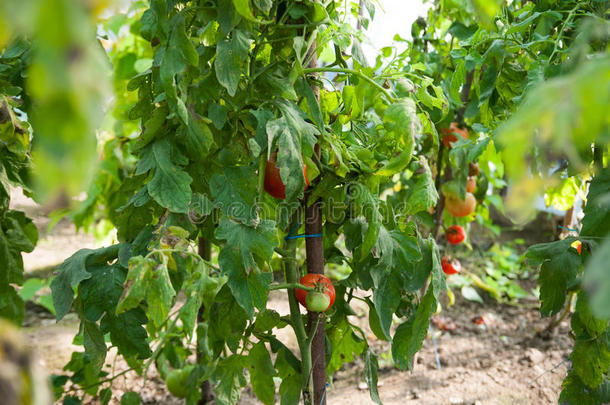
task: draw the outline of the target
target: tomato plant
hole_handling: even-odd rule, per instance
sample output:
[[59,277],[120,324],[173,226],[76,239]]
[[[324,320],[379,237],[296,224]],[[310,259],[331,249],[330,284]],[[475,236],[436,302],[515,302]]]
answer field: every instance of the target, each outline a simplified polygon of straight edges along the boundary
[[463,242],[465,238],[465,231],[463,227],[458,225],[454,225],[450,227],[449,227],[446,232],[446,237],[449,243],[453,245],[455,245],[459,244]]
[[[380,403],[376,385],[377,353],[361,329],[350,319],[354,288],[370,295],[370,315],[378,320],[377,337],[390,341],[393,363],[400,369],[411,369],[444,286],[446,266],[456,269],[451,259],[441,260],[436,242],[450,216],[470,218],[493,229],[489,207],[526,217],[537,192],[568,182],[571,195],[587,192],[585,214],[577,239],[587,244],[579,256],[570,245],[577,236],[530,248],[527,258],[540,268],[541,313],[546,316],[572,307],[569,297],[576,296],[576,310],[572,319],[574,349],[560,401],[568,403],[606,402],[610,349],[603,337],[608,334],[608,212],[605,198],[608,188],[608,40],[607,1],[435,1],[426,17],[414,23],[406,52],[386,47],[371,66],[362,52],[363,33],[349,25],[352,17],[364,28],[373,17],[375,7],[367,0],[347,11],[340,1],[147,1],[133,3],[129,11],[100,21],[101,0],[85,5],[59,0],[44,25],[39,17],[49,12],[44,1],[23,9],[13,0],[0,2],[0,248],[0,267],[8,270],[0,282],[0,316],[21,322],[25,305],[16,290],[23,280],[21,253],[33,250],[37,237],[36,227],[23,213],[9,208],[9,186],[21,186],[28,195],[43,196],[61,184],[73,195],[80,192],[96,152],[94,131],[99,129],[99,165],[86,196],[69,215],[78,228],[103,224],[117,231],[111,246],[78,251],[61,265],[51,285],[57,321],[73,310],[81,323],[77,340],[85,350],[74,352],[63,377],[55,379],[57,399],[76,400],[61,389],[69,378],[81,401],[108,394],[116,377],[103,368],[111,347],[138,373],[153,367],[168,371],[196,356],[186,392],[173,390],[190,404],[199,402],[204,380],[222,403],[235,403],[248,381],[261,403],[275,403],[275,377],[283,403],[323,403],[327,380],[351,358],[364,356],[372,401]],[[296,297],[301,266],[320,274],[326,261],[349,266],[349,276],[336,283],[337,303],[329,317],[323,312],[304,320]],[[271,290],[284,290],[291,309],[288,319],[267,307]],[[288,323],[297,337],[297,356],[273,336],[274,328]],[[103,102],[111,87],[116,105],[102,122]],[[509,184],[519,197],[503,199],[497,194]],[[418,291],[420,295],[404,309],[403,297]],[[114,70],[112,87],[107,81],[108,58]],[[32,158],[37,169],[29,182]],[[14,9],[25,14],[13,19]]]

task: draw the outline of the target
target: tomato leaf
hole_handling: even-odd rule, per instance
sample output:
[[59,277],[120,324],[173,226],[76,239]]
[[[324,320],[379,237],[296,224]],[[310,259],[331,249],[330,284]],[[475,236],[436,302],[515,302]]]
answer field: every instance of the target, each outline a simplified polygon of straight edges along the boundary
[[337,322],[331,330],[327,331],[327,335],[332,345],[333,350],[327,365],[327,373],[331,375],[341,368],[342,364],[354,361],[355,357],[363,353],[366,348],[366,342],[358,337],[354,332],[346,317],[341,319]]
[[142,174],[148,172],[152,173],[152,180],[146,184],[148,192],[153,199],[163,207],[167,208],[174,212],[183,213],[188,213],[188,209],[191,198],[191,191],[190,186],[192,179],[187,173],[182,170],[180,166],[187,163],[187,158],[178,151],[170,142],[168,138],[162,138],[143,150],[140,160],[136,168],[136,175]]
[[270,405],[274,404],[275,394],[275,385],[272,378],[276,375],[276,372],[267,349],[264,342],[259,342],[252,347],[248,357],[249,361],[250,383],[255,394],[262,403]]
[[542,264],[539,278],[541,306],[540,311],[542,316],[550,316],[559,312],[563,306],[565,302],[567,294],[567,288],[577,275],[581,260],[577,252],[570,250],[569,249],[546,261]]
[[408,369],[412,371],[413,367],[413,357],[421,348],[428,329],[430,316],[436,311],[437,303],[433,285],[430,285],[427,292],[422,299],[414,315],[410,317],[407,321],[398,326],[392,340],[392,356],[398,368],[402,370]]
[[377,356],[369,346],[364,354],[364,377],[367,384],[369,388],[370,394],[371,399],[376,403],[380,405],[382,404],[379,395],[377,387],[378,379],[378,365]]

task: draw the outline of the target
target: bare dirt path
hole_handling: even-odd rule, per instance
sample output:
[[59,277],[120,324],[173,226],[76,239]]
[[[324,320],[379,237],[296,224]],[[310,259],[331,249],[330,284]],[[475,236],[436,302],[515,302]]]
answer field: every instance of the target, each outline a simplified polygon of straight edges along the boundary
[[[433,327],[441,370],[437,366],[433,342],[430,334],[417,358],[413,372],[399,372],[391,366],[390,348],[387,342],[374,341],[374,347],[380,358],[379,391],[383,404],[469,404],[529,404],[536,405],[557,403],[562,381],[569,365],[567,359],[571,346],[568,319],[560,325],[551,339],[539,338],[536,333],[548,324],[548,320],[542,320],[530,301],[519,307],[503,305],[490,301],[483,305],[458,299],[456,305],[443,311],[436,326],[449,321],[455,323],[455,330],[442,332]],[[74,226],[63,220],[49,233],[45,232],[49,221],[36,204],[15,190],[12,197],[12,207],[26,211],[33,219],[41,232],[41,239],[35,251],[24,257],[26,272],[38,274],[48,272],[81,247],[95,247],[95,241],[88,235],[76,234]],[[72,345],[72,339],[79,329],[75,317],[70,314],[57,325],[50,314],[28,305],[24,334],[29,346],[37,353],[41,363],[49,373],[59,373],[70,357],[71,351],[83,349]],[[328,404],[373,404],[362,376],[363,362],[358,360],[338,372],[327,393]],[[145,380],[131,372],[115,381],[112,404],[119,404],[120,392],[127,390],[138,391],[146,404],[182,404],[181,400],[169,396],[162,381],[153,369]],[[285,296],[280,292],[273,293],[268,306],[283,314],[288,312]],[[356,308],[357,315],[351,320],[365,329],[367,324],[365,308]],[[286,327],[280,333],[280,338],[290,347],[296,347],[294,337]],[[259,404],[249,388],[245,388],[240,404]],[[113,368],[117,373],[126,365],[109,357],[107,371]],[[478,326],[472,320],[481,315],[486,323]]]

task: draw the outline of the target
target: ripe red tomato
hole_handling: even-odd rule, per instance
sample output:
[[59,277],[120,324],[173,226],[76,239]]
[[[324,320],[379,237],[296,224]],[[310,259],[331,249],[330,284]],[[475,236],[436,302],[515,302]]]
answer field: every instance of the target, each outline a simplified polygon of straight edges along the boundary
[[474,191],[476,187],[476,180],[474,176],[469,176],[467,179],[466,187],[466,191],[470,193],[474,192]]
[[[270,160],[267,161],[266,165],[264,183],[264,187],[265,191],[275,198],[280,199],[285,199],[285,186],[282,180],[280,175],[280,171],[276,164],[277,158],[277,153],[273,153]],[[306,184],[304,189],[306,190],[309,184],[307,177],[306,166],[305,164],[303,167],[303,172],[305,179]]]
[[[299,282],[303,285],[319,289],[321,293],[324,293],[329,299],[329,305],[322,311],[315,311],[307,305],[307,301],[308,291],[298,288],[295,289],[295,295],[299,303],[314,312],[322,312],[328,310],[333,304],[335,300],[335,290],[329,278],[323,275],[310,273],[302,277]],[[313,296],[310,300],[314,298]]]
[[445,206],[447,210],[452,216],[459,217],[463,217],[471,214],[475,210],[476,204],[476,200],[471,192],[467,192],[463,201],[457,195],[449,193],[445,195]]
[[457,122],[452,122],[448,128],[441,129],[442,136],[441,141],[443,145],[451,149],[452,143],[458,140],[456,134],[459,135],[465,139],[469,138],[468,130],[459,128]]
[[450,227],[449,227],[446,233],[446,237],[449,243],[453,245],[455,245],[459,244],[464,241],[465,237],[465,231],[463,227],[458,225],[454,225]]
[[451,258],[451,256],[444,256],[441,261],[441,264],[443,272],[448,275],[456,274],[460,272],[461,270],[461,266],[460,262],[456,259]]

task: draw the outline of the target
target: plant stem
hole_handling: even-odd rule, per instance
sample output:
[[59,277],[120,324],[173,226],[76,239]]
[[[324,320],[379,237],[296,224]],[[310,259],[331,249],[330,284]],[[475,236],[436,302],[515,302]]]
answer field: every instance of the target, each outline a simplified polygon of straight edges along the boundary
[[303,69],[304,74],[312,73],[325,72],[340,73],[351,74],[359,77],[368,82],[374,86],[387,97],[389,101],[393,102],[397,101],[386,89],[376,82],[371,78],[357,71],[351,69],[339,68],[318,67],[316,68],[309,68]]
[[307,291],[311,291],[316,290],[312,287],[304,286],[304,285],[297,283],[284,283],[280,284],[274,284],[270,285],[269,289],[271,290],[288,289],[295,289],[297,288],[302,289]]
[[[301,356],[303,381],[302,386],[303,399],[305,405],[311,405],[313,397],[313,384],[309,378],[312,363],[310,350],[307,344],[308,339],[298,303],[294,293],[294,288],[288,288],[287,291],[290,310],[290,321],[296,336]],[[284,259],[284,268],[286,284],[298,286],[298,271],[296,259],[296,255],[297,239],[289,239],[285,241],[283,250],[289,254],[289,260]],[[300,210],[297,210],[293,215],[290,225],[290,230],[299,222]]]

